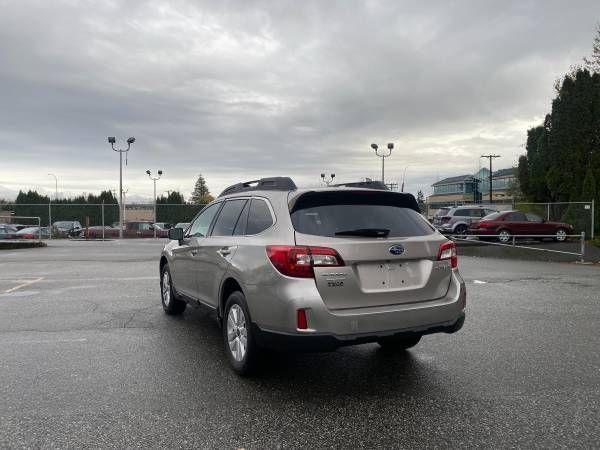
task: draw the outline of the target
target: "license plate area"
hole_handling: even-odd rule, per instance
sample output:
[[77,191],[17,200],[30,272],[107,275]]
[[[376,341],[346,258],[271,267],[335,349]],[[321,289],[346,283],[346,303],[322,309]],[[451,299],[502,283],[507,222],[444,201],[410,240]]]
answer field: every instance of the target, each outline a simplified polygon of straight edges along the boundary
[[365,263],[357,265],[357,269],[362,289],[370,291],[393,290],[399,290],[410,289],[421,284],[420,267],[419,263],[414,261],[385,261],[387,262],[369,263]]

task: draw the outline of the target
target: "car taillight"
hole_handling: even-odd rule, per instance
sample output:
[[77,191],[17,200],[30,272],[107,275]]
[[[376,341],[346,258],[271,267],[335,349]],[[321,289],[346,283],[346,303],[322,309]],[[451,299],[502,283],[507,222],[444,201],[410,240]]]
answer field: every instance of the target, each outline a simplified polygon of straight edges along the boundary
[[483,221],[483,220],[478,223],[479,228],[490,228],[494,226],[493,222],[489,221]]
[[441,261],[442,260],[450,260],[452,269],[458,267],[458,262],[456,246],[454,242],[446,242],[441,244],[439,248],[437,260]]
[[444,216],[440,218],[440,221],[442,224],[447,223],[450,221],[451,217],[447,216]]
[[284,275],[301,278],[314,278],[314,272],[313,267],[337,267],[344,266],[344,262],[339,255],[334,249],[322,247],[302,246],[266,246],[267,256],[275,268]]

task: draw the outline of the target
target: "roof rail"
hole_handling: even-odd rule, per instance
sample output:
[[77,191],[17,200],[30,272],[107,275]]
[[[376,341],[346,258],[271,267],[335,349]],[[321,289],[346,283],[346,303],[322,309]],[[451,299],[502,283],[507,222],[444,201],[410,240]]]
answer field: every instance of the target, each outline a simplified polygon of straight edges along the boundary
[[386,190],[390,190],[383,182],[379,181],[360,181],[358,182],[351,182],[332,185],[334,187],[356,187],[369,189]]
[[235,184],[226,188],[219,196],[220,197],[231,194],[240,192],[264,190],[285,191],[295,190],[298,188],[290,177],[270,177],[268,178],[262,178],[258,180],[254,180]]

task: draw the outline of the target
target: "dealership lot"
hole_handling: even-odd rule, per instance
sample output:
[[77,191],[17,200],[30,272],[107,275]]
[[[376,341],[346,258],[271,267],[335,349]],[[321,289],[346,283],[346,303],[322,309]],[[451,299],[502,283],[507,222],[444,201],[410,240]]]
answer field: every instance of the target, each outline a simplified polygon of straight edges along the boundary
[[89,242],[54,241],[47,248],[0,251],[0,446],[69,447],[102,446],[131,447],[326,447],[456,446],[479,445],[550,447],[598,445],[600,407],[600,332],[600,267],[462,256],[459,265],[469,287],[466,328],[454,335],[427,335],[418,346],[402,355],[385,354],[376,344],[345,348],[332,353],[266,356],[260,374],[245,380],[232,374],[222,353],[220,331],[212,314],[202,309],[188,309],[180,319],[163,315],[159,299],[157,258],[163,241],[145,240]]

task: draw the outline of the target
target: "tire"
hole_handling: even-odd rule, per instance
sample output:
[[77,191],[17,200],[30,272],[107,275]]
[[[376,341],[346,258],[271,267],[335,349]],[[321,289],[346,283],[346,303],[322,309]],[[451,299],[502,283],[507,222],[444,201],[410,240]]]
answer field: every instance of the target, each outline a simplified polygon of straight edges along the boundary
[[256,367],[256,362],[258,358],[258,347],[254,339],[251,324],[251,320],[245,298],[242,292],[236,291],[231,294],[228,299],[225,306],[222,326],[224,349],[232,369],[239,375],[244,376],[250,374]]
[[417,345],[421,339],[422,335],[413,335],[415,336],[392,337],[382,338],[377,341],[379,345],[383,348],[387,350],[395,350],[399,351],[408,349],[413,347]]
[[560,228],[556,231],[555,236],[555,240],[558,242],[565,242],[567,239],[567,232],[564,228]]
[[504,244],[510,242],[512,236],[510,232],[511,231],[505,230],[507,229],[503,229],[498,231],[498,241],[499,241]]
[[169,315],[179,315],[183,313],[187,305],[183,300],[179,299],[174,289],[168,263],[162,266],[160,283],[161,301],[165,313]]
[[468,231],[468,227],[466,225],[462,224],[456,227],[453,234],[460,235],[466,235]]

